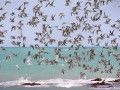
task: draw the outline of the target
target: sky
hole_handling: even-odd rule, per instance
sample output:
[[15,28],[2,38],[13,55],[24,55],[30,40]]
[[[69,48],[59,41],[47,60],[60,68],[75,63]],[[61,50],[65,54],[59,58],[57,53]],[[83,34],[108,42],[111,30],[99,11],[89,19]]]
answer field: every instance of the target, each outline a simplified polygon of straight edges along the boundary
[[[15,47],[15,45],[12,45],[11,41],[13,41],[10,36],[20,36],[20,30],[16,29],[16,30],[11,31],[11,26],[15,25],[16,27],[21,19],[22,21],[24,24],[24,26],[22,28],[23,37],[24,36],[26,36],[26,42],[25,40],[26,47],[32,45],[39,44],[40,46],[44,46],[44,45],[34,40],[36,36],[35,33],[37,32],[41,32],[42,30],[42,24],[47,24],[54,27],[52,28],[53,32],[51,35],[52,38],[58,41],[61,40],[65,39],[66,37],[63,37],[61,31],[57,30],[63,26],[63,22],[65,26],[69,25],[68,26],[73,22],[77,22],[76,17],[77,16],[81,16],[85,13],[83,13],[84,5],[85,2],[89,1],[93,2],[93,0],[69,0],[71,1],[70,6],[65,6],[65,0],[55,0],[54,5],[56,7],[49,7],[51,6],[45,7],[45,4],[47,3],[43,3],[41,9],[42,10],[44,15],[48,15],[47,22],[42,21],[41,17],[40,19],[39,17],[39,24],[35,27],[28,25],[29,19],[30,21],[33,15],[34,17],[33,8],[37,4],[41,6],[40,2],[39,1],[41,0],[8,0],[6,1],[11,1],[11,3],[8,3],[6,6],[5,3],[6,0],[1,0],[0,1],[0,9],[2,6],[4,10],[0,10],[0,16],[4,13],[6,13],[5,19],[4,20],[0,22],[0,25],[2,25],[5,27],[0,27],[0,31],[8,31],[6,32],[5,33],[5,37],[0,37],[0,39],[3,39],[5,43],[1,44],[0,44],[1,46],[10,47]],[[113,2],[108,4],[108,5],[101,6],[100,9],[102,9],[111,19],[111,21],[109,25],[104,24],[105,20],[101,18],[100,20],[96,22],[92,22],[90,19],[90,16],[95,13],[93,13],[88,15],[88,19],[86,19],[86,22],[90,23],[92,25],[100,25],[101,23],[101,29],[102,31],[98,36],[95,32],[94,34],[88,31],[84,32],[82,32],[82,29],[77,30],[70,34],[71,37],[67,37],[68,40],[69,39],[73,39],[79,34],[83,35],[85,39],[82,41],[82,45],[87,46],[94,46],[98,43],[96,43],[96,38],[101,34],[109,34],[110,29],[111,30],[115,30],[114,35],[115,36],[108,38],[110,39],[105,38],[104,40],[99,41],[100,46],[105,46],[105,42],[106,42],[110,43],[107,45],[111,46],[110,41],[111,40],[115,38],[117,38],[117,42],[120,47],[120,36],[119,38],[120,33],[119,30],[118,30],[111,28],[111,25],[117,22],[115,21],[119,19],[120,19],[120,1],[118,0],[114,0]],[[28,17],[21,18],[19,17],[18,16],[20,12],[20,11],[16,9],[25,2],[26,1],[29,3],[26,5],[26,9],[25,12],[27,13]],[[79,13],[80,14],[76,15],[71,16],[71,8],[75,6],[77,1],[78,1],[82,2]],[[89,35],[93,36],[93,45],[89,44],[88,43],[88,36],[91,36]],[[59,13],[64,13],[65,15],[66,16],[62,19],[59,19]],[[51,21],[50,19],[51,15],[56,15],[55,17],[55,21]],[[10,18],[14,18],[15,16],[15,22],[13,23],[10,22]],[[13,16],[9,15],[13,12],[15,12],[15,15]],[[48,46],[57,46],[57,43],[53,44]],[[14,41],[22,41],[17,39],[16,39]],[[88,7],[89,10],[92,8]],[[54,26],[58,26],[58,28],[56,27]],[[52,0],[49,1],[52,2]],[[83,26],[82,24],[81,27]]]

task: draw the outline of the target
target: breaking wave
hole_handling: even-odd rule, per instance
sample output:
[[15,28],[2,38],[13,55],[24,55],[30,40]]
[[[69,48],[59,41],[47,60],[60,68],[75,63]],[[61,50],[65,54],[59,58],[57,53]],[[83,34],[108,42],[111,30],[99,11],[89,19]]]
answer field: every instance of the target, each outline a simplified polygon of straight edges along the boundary
[[[114,78],[110,78],[104,79],[102,77],[101,81],[97,79],[87,79],[89,80],[83,79],[74,80],[68,79],[60,79],[62,78],[55,79],[43,80],[33,81],[29,79],[22,77],[18,79],[13,81],[2,82],[0,83],[0,87],[8,87],[15,86],[30,87],[48,87],[52,86],[57,87],[62,87],[66,88],[77,87],[87,86],[93,88],[99,88],[97,89],[102,88],[108,88],[112,87],[113,89],[113,87],[120,88],[117,86],[120,86],[120,81],[119,82],[118,81],[116,85],[115,81],[116,82],[115,80],[120,80],[118,79]],[[103,84],[101,84],[102,82]],[[104,80],[104,83],[103,82]]]

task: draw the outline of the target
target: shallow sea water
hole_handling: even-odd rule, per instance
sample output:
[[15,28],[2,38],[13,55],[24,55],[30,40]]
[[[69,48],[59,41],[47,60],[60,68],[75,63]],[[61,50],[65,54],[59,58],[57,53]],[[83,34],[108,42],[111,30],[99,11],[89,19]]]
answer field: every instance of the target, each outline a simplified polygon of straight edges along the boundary
[[[49,54],[42,54],[43,57],[38,59],[33,59],[32,56],[40,51],[40,49],[34,49],[34,50],[31,48],[5,48],[5,50],[0,50],[0,82],[4,82],[17,80],[22,77],[27,78],[31,80],[37,81],[40,80],[59,79],[59,78],[66,79],[71,79],[75,80],[79,79],[80,75],[80,72],[85,72],[86,74],[86,79],[97,78],[97,77],[108,78],[115,78],[117,70],[120,69],[119,61],[117,61],[115,57],[113,55],[109,56],[107,51],[111,51],[117,54],[120,54],[120,48],[117,49],[111,48],[93,47],[95,48],[90,47],[75,49],[69,50],[69,48],[61,48],[61,52],[60,52],[62,56],[66,56],[66,60],[68,58],[74,59],[75,53],[73,52],[77,52],[80,57],[82,58],[79,65],[86,64],[92,67],[100,67],[102,71],[103,70],[104,70],[103,66],[101,64],[97,63],[101,60],[100,54],[102,51],[105,59],[106,57],[106,60],[110,60],[110,62],[114,67],[112,71],[112,73],[100,73],[99,71],[95,73],[88,70],[85,70],[81,67],[77,66],[73,67],[75,68],[69,69],[68,64],[64,61],[59,59],[59,63],[58,64],[50,65],[45,64],[47,63],[43,63],[40,65],[39,66],[37,62],[42,60],[44,57],[44,59],[55,60],[56,58],[56,56],[54,50],[56,48],[52,47],[46,48],[43,50]],[[32,90],[34,89],[33,88],[29,88],[16,86],[12,86],[10,87],[0,87],[0,90],[29,90],[27,89]],[[59,87],[47,87],[45,88],[41,87],[37,88],[37,87],[33,90],[66,90],[68,89],[67,88]],[[95,50],[95,55],[94,59],[90,61],[89,56],[88,54],[87,56],[87,50],[88,52],[91,48]],[[72,88],[68,88],[69,90],[90,90],[90,88],[86,87],[70,87]],[[31,60],[27,63],[24,63],[24,61],[22,61],[26,58]],[[65,70],[65,74],[64,75],[61,73],[61,69],[63,69]],[[6,58],[9,54],[10,55],[10,59],[6,59]],[[28,52],[31,51],[30,56],[28,56]],[[69,54],[71,54],[71,57],[68,57]],[[112,89],[108,89],[110,90],[114,90],[113,87]],[[86,57],[86,58],[84,61],[83,58]],[[84,51],[85,55],[82,54]],[[120,90],[120,89],[114,89],[116,90]],[[98,89],[101,90],[105,90],[103,89]],[[15,55],[15,56],[13,55],[14,53]],[[19,70],[18,68],[19,66]]]

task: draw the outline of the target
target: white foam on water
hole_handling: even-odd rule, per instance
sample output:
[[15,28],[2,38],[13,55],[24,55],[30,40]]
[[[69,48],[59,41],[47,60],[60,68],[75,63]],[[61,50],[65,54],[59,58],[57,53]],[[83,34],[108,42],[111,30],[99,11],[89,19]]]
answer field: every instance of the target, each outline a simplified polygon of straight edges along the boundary
[[2,82],[0,84],[1,86],[8,87],[12,86],[21,85],[23,83],[25,83],[32,82],[27,79],[25,79],[22,77],[17,80],[12,81]]
[[[93,79],[87,79],[89,80],[83,79],[74,80],[70,79],[60,79],[62,78],[54,79],[44,80],[32,81],[27,78],[21,77],[23,78],[19,78],[18,80],[3,82],[1,82],[0,85],[1,86],[5,87],[16,86],[31,87],[51,87],[49,86],[60,87],[69,88],[74,87],[78,87],[90,84],[95,83],[100,81],[90,81]],[[26,85],[22,85],[25,83],[34,83],[33,82],[41,84],[39,85],[32,85],[34,86]],[[104,81],[106,82],[114,80],[117,80],[114,78],[107,78],[102,80],[106,80]],[[99,90],[99,87],[98,88]]]
[[15,65],[17,69],[20,69],[19,65]]

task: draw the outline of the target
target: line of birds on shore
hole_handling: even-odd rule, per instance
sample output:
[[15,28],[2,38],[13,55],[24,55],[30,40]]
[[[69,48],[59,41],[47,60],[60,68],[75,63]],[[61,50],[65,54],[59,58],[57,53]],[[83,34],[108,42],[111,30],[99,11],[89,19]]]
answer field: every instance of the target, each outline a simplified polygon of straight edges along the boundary
[[[120,37],[119,33],[120,29],[120,19],[116,20],[112,20],[111,15],[108,15],[106,11],[101,7],[106,6],[110,6],[111,3],[114,3],[114,0],[84,0],[86,1],[80,0],[76,0],[75,4],[74,5],[72,0],[64,0],[64,2],[63,6],[67,8],[68,8],[69,16],[68,16],[63,12],[55,13],[58,11],[54,11],[50,16],[50,14],[45,12],[44,9],[46,10],[50,8],[51,10],[53,9],[54,10],[57,6],[57,0],[36,0],[36,4],[31,7],[28,5],[33,2],[31,1],[26,1],[22,2],[22,4],[13,10],[10,11],[6,9],[10,7],[14,1],[5,0],[3,5],[0,6],[0,45],[4,47],[4,42],[6,42],[5,37],[6,39],[6,35],[8,35],[10,39],[10,43],[14,46],[21,47],[25,47],[27,46],[27,42],[30,42],[27,40],[30,36],[34,41],[35,43],[31,42],[29,46],[36,46],[40,47],[41,45],[46,46],[52,46],[50,45],[57,46],[69,46],[73,47],[78,45],[83,46],[85,45],[84,42],[87,42],[88,45],[96,46],[100,46],[103,42],[103,46],[118,46]],[[29,27],[31,28],[30,32],[34,32],[34,33],[33,37],[29,35],[29,37],[24,34],[25,29],[28,30],[24,27]],[[68,23],[65,21],[67,17],[70,18],[74,18],[74,20]],[[10,25],[10,26],[9,30],[5,30],[7,26],[6,23],[7,19]],[[60,36],[61,39],[57,40],[56,37],[52,37],[54,36]],[[55,23],[59,23],[59,25],[50,24],[53,22]],[[107,30],[103,30],[103,27],[107,27],[108,26]],[[38,31],[34,31],[34,28],[38,28]],[[30,16],[30,12],[28,12],[29,8],[32,13]],[[19,35],[15,35],[17,31],[18,33],[19,31]],[[10,33],[14,33],[13,35],[9,36]],[[62,24],[60,23],[58,22],[62,22]],[[107,32],[107,33],[104,32],[108,31]],[[76,35],[73,34],[76,33]]]

